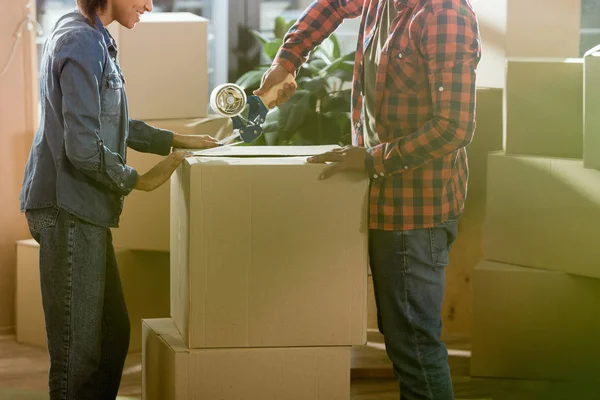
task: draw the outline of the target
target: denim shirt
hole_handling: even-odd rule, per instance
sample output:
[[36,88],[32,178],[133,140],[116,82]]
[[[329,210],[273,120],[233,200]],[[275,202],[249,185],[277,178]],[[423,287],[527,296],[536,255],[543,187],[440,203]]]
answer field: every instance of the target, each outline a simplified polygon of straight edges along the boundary
[[45,44],[40,69],[41,122],[33,143],[26,167],[20,199],[21,211],[51,207],[58,207],[86,221],[100,226],[117,227],[123,204],[124,196],[128,195],[137,183],[138,173],[126,163],[126,151],[128,146],[138,151],[166,155],[170,152],[173,132],[152,127],[141,121],[131,120],[128,115],[125,80],[117,60],[117,49],[113,39],[97,17],[94,26],[78,11],[74,10],[61,17]]

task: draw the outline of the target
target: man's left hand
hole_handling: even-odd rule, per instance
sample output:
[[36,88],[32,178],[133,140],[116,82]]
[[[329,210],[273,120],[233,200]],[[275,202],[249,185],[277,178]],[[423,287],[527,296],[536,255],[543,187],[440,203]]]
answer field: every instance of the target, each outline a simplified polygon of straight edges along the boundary
[[174,134],[172,142],[173,147],[177,148],[186,149],[200,149],[213,148],[219,146],[218,140],[208,135],[186,135]]
[[345,171],[350,172],[365,172],[365,162],[367,154],[367,150],[362,147],[346,146],[346,147],[338,149],[319,155],[308,158],[308,163],[318,163],[335,162],[335,164],[325,169],[319,177],[321,180],[329,178],[337,173]]

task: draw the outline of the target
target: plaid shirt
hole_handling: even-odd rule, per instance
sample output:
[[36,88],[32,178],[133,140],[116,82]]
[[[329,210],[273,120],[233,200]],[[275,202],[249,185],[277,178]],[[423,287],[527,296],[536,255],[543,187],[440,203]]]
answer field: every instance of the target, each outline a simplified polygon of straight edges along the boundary
[[[469,0],[389,0],[394,2],[399,14],[392,24],[389,38],[382,50],[377,76],[376,125],[381,144],[369,149],[366,166],[371,178],[369,224],[370,229],[389,230],[406,230],[431,227],[446,220],[457,218],[462,214],[467,193],[468,170],[466,148],[472,139],[475,128],[475,91],[476,69],[480,59],[481,49],[477,20]],[[362,17],[356,56],[352,94],[352,129],[353,145],[363,146],[362,122],[363,96],[362,90],[363,60],[364,52],[373,36],[383,0],[316,0],[289,31],[274,63],[283,65],[290,72],[296,72],[305,61],[310,51],[324,40],[347,18]]]

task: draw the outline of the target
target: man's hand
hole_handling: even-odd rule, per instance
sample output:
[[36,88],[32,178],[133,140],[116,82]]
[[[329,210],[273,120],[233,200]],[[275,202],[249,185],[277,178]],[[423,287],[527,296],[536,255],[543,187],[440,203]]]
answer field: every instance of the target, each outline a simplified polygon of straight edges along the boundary
[[186,158],[193,154],[189,152],[173,152],[144,175],[139,176],[136,184],[135,189],[148,192],[152,191],[159,187],[167,181],[175,170],[181,163]]
[[340,149],[336,149],[330,152],[308,158],[308,163],[319,163],[334,162],[337,163],[325,169],[319,177],[320,180],[327,179],[335,174],[343,171],[356,172],[365,172],[365,164],[367,153],[366,149],[362,147],[347,146]]
[[172,141],[172,146],[176,148],[187,149],[198,149],[213,148],[219,146],[218,140],[208,135],[183,135],[174,133]]
[[[274,65],[266,71],[262,78],[261,86],[253,92],[256,95],[261,97],[268,93],[270,89],[284,81],[290,74],[282,65]],[[264,104],[269,108],[273,108],[282,104],[289,100],[296,91],[296,85],[292,83],[287,83],[282,87],[284,88],[279,90],[278,95],[275,101],[272,101],[268,104]]]

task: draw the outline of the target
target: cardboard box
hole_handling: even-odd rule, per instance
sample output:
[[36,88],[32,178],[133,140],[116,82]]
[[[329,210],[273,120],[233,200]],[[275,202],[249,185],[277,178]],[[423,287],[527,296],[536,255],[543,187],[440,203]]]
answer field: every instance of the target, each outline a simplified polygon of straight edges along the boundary
[[[581,0],[507,0],[507,24],[506,43],[507,57],[553,57],[562,58],[579,57],[580,30],[581,24]],[[478,2],[491,1],[489,0],[481,0]]]
[[503,149],[503,90],[492,88],[477,88],[476,97],[476,131],[472,141],[467,148],[469,170],[468,193],[467,201],[469,202],[474,199],[485,198],[487,179],[487,163],[488,153],[492,151],[498,151]]
[[506,40],[507,18],[507,0],[481,0],[472,2],[479,24],[482,48],[481,59],[477,68],[477,86],[491,88],[504,88],[506,75]]
[[600,71],[600,44],[586,53],[584,60],[584,145],[583,150],[584,164],[586,168],[600,169]]
[[143,320],[144,347],[142,365],[142,399],[147,400],[201,400],[208,399],[231,400],[280,399],[293,400],[346,400],[350,398],[350,357],[351,347],[228,349],[188,349],[171,319]]
[[501,153],[494,153],[489,156],[487,208],[484,235],[484,255],[486,259],[505,263],[566,272],[572,274],[600,278],[600,247],[598,243],[598,228],[597,223],[600,219],[600,171],[583,168],[583,161],[519,156],[508,156]]
[[535,155],[553,157],[582,158],[583,154],[583,59],[568,60],[534,59],[509,59],[507,69],[507,84],[505,94],[506,114],[505,133],[505,149],[508,154]]
[[367,271],[367,202],[368,182],[362,174],[340,174],[321,182],[317,179],[326,166],[306,163],[306,156],[330,150],[334,146],[276,147],[232,146],[201,152],[199,156],[186,159],[172,177],[171,230],[171,315],[189,348],[238,347],[326,346],[362,344],[366,343]]
[[543,380],[562,379],[588,381],[599,381],[598,364],[600,357],[600,314],[597,309],[600,302],[600,280],[573,276],[559,272],[540,270],[484,261],[475,270],[473,282],[473,331],[471,372],[473,376]]
[[117,43],[118,51],[118,59],[125,77],[130,117],[136,119],[173,119],[205,117],[207,113],[209,95],[208,90],[208,64],[207,60],[208,32],[208,20],[190,13],[166,13],[152,12],[143,15],[140,21],[132,31],[123,27],[116,22],[107,27]]
[[[116,255],[131,326],[131,334],[129,352],[133,353],[141,351],[141,322],[143,318],[157,318],[169,316],[169,254],[157,252],[140,252],[121,250],[117,250]],[[32,239],[17,242],[16,297],[16,338],[19,343],[46,348],[47,344],[44,318],[41,295],[39,268],[39,245]]]
[[[168,182],[151,192],[133,191],[126,197],[118,228],[112,230],[114,246],[131,250],[169,251],[170,247],[169,235],[170,205],[170,188]],[[211,116],[206,118],[196,119],[170,120],[153,120],[145,121],[150,125],[187,135],[200,134],[206,134],[223,137],[228,136],[232,133],[231,119],[218,116]],[[152,154],[138,152],[128,148],[127,163],[141,174],[146,173],[165,157]]]

